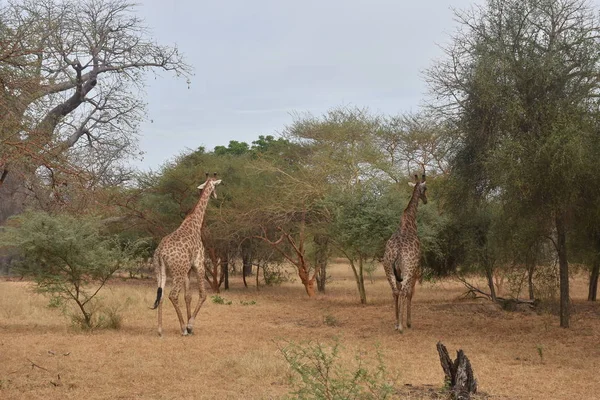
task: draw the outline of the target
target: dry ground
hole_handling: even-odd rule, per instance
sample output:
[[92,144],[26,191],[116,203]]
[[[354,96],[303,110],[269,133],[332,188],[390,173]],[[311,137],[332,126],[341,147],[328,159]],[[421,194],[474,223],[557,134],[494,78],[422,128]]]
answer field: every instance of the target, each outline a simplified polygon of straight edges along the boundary
[[[459,300],[463,286],[450,280],[419,285],[413,303],[413,328],[400,335],[393,330],[393,309],[390,289],[380,269],[375,273],[375,283],[367,283],[368,306],[360,306],[351,272],[346,265],[340,264],[331,268],[332,281],[326,294],[309,301],[298,282],[257,290],[243,288],[238,277],[232,279],[233,289],[221,294],[231,305],[216,304],[208,300],[199,315],[193,337],[180,337],[173,307],[165,303],[165,335],[162,339],[156,336],[156,312],[147,308],[154,302],[155,286],[152,280],[132,283],[113,282],[103,293],[104,302],[122,306],[123,325],[119,331],[82,332],[71,328],[69,322],[59,311],[47,307],[48,300],[32,292],[28,283],[0,281],[0,399],[279,399],[290,392],[290,370],[278,349],[288,341],[297,343],[308,340],[331,343],[338,337],[343,347],[343,362],[349,364],[357,352],[374,354],[377,344],[384,353],[384,361],[403,394],[394,397],[412,399],[431,398],[442,384],[443,376],[435,346],[440,339],[452,354],[461,347],[471,360],[481,390],[491,399],[600,399],[600,304],[585,303],[585,277],[574,278],[572,285],[574,310],[571,329],[559,329],[557,317],[553,315],[502,311],[484,300]],[[242,305],[241,301],[256,301],[254,305]]]

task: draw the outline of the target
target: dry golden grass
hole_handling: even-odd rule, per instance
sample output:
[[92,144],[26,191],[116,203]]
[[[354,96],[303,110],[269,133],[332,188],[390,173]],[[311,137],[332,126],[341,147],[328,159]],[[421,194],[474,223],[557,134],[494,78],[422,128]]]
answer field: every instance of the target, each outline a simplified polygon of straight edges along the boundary
[[[155,286],[152,280],[127,283],[115,281],[101,293],[106,303],[122,306],[123,326],[117,331],[82,332],[71,328],[69,322],[58,310],[47,308],[48,300],[32,292],[30,284],[22,282],[0,282],[0,399],[278,399],[290,392],[290,370],[278,348],[288,341],[299,342],[309,340],[331,343],[338,337],[343,347],[342,363],[351,362],[356,352],[373,354],[377,344],[384,353],[384,361],[392,375],[397,377],[395,384],[406,389],[399,398],[431,398],[424,392],[409,394],[407,383],[414,387],[440,388],[443,376],[435,346],[440,339],[451,353],[461,347],[471,360],[481,390],[492,399],[600,399],[600,305],[585,302],[586,285],[583,276],[574,280],[572,286],[574,310],[571,329],[559,329],[557,317],[553,315],[502,311],[484,300],[459,300],[464,288],[450,280],[419,285],[413,303],[413,328],[400,335],[394,331],[391,292],[380,268],[375,274],[375,283],[367,283],[368,306],[360,306],[351,272],[346,265],[338,264],[330,269],[333,279],[325,295],[309,300],[298,282],[267,288],[243,288],[238,277],[232,279],[233,289],[220,295],[232,301],[231,305],[214,304],[209,297],[198,317],[194,336],[181,338],[173,307],[165,302],[165,335],[162,339],[156,336],[156,312],[147,308],[154,302]],[[244,305],[239,302],[253,300],[255,305]]]

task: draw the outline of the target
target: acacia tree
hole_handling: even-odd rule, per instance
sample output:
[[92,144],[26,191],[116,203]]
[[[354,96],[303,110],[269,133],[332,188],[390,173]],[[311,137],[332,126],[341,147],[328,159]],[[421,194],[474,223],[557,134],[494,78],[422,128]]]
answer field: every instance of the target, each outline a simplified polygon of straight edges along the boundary
[[148,30],[134,12],[134,4],[124,0],[16,0],[0,7],[0,113],[0,186],[10,174],[20,174],[32,185],[34,174],[45,177],[44,183],[56,189],[73,176],[80,177],[87,189],[94,184],[117,183],[128,177],[122,159],[135,153],[138,124],[144,113],[144,105],[140,97],[146,71],[158,70],[171,71],[178,75],[189,76],[190,70],[176,47],[158,45],[148,34]]
[[381,154],[381,158],[377,165],[386,175],[395,182],[405,181],[406,176],[411,176],[413,171],[425,169],[428,175],[439,175],[444,176],[450,174],[450,160],[457,144],[457,137],[451,133],[453,129],[451,121],[446,120],[430,111],[423,111],[416,113],[411,113],[388,117],[382,117],[374,139],[375,143]]
[[112,275],[119,269],[127,265],[142,245],[142,241],[124,246],[115,235],[107,235],[106,226],[98,217],[75,217],[63,214],[51,215],[40,212],[29,212],[14,218],[14,224],[10,224],[0,232],[2,243],[16,248],[21,256],[19,263],[22,274],[33,277],[38,291],[47,295],[58,305],[63,301],[74,304],[78,310],[79,317],[74,317],[74,322],[79,321],[83,327],[92,328],[98,321],[94,320],[94,304],[97,295]]
[[253,199],[251,203],[242,199],[245,205],[238,209],[240,221],[255,232],[253,238],[258,239],[269,245],[296,268],[298,275],[309,297],[314,297],[316,278],[319,272],[319,265],[312,265],[308,252],[314,233],[312,228],[326,218],[326,211],[320,205],[323,194],[323,183],[301,164],[293,162],[300,153],[290,154],[288,165],[284,166],[270,160],[258,159],[249,168],[253,172],[252,185],[245,190],[246,195]]
[[361,303],[366,305],[367,299],[364,281],[364,273],[367,264],[383,257],[385,244],[396,228],[400,212],[397,199],[392,199],[388,196],[380,196],[382,189],[377,187],[376,182],[362,184],[355,192],[347,193],[341,193],[328,199],[334,214],[330,226],[330,234],[333,246],[347,258],[353,271]]
[[520,212],[520,223],[529,218],[552,220],[552,229],[546,233],[554,244],[560,268],[560,326],[569,327],[569,296],[567,238],[570,207],[580,195],[586,173],[595,163],[584,149],[593,142],[598,112],[597,98],[600,87],[600,43],[597,39],[600,31],[597,14],[584,0],[488,0],[484,6],[456,14],[461,27],[446,50],[446,57],[427,72],[433,93],[441,100],[436,105],[457,124],[460,134],[461,144],[453,163],[453,171],[464,183],[462,197],[497,198],[507,208]]
[[374,166],[380,159],[380,154],[375,145],[376,134],[380,128],[380,118],[369,114],[368,110],[355,108],[335,108],[320,117],[308,115],[298,119],[284,130],[284,136],[294,143],[297,143],[308,151],[308,157],[302,158],[302,164],[309,173],[309,178],[314,182],[313,187],[319,185],[318,204],[325,218],[318,223],[312,224],[314,237],[315,259],[318,264],[319,289],[324,292],[326,279],[326,261],[323,256],[329,254],[328,247],[336,242],[336,247],[349,246],[344,254],[348,257],[356,280],[361,302],[366,303],[366,296],[364,288],[363,266],[367,252],[357,252],[351,240],[335,241],[332,235],[331,226],[337,216],[348,216],[341,208],[354,205],[344,200],[361,191],[361,182],[374,178],[378,174]]

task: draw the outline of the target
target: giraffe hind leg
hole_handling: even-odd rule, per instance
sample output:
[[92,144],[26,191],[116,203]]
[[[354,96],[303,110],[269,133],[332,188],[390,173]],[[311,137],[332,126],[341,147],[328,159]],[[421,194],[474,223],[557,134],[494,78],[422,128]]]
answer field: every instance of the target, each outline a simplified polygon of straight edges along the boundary
[[396,329],[399,333],[403,333],[403,305],[404,307],[403,300],[404,294],[402,290],[402,288],[397,298],[397,322]]
[[181,278],[174,278],[173,281],[173,287],[169,294],[169,298],[174,306],[176,312],[180,323],[182,335],[184,336],[188,334],[186,328],[186,327],[181,310],[179,306],[179,294],[182,286],[182,282]]

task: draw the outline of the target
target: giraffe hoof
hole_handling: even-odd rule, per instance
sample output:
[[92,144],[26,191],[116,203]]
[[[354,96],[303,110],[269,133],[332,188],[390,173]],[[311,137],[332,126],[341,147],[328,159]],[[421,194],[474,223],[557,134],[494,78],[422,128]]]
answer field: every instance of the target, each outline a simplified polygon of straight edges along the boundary
[[186,330],[188,335],[193,335],[193,328],[191,327],[187,327]]

